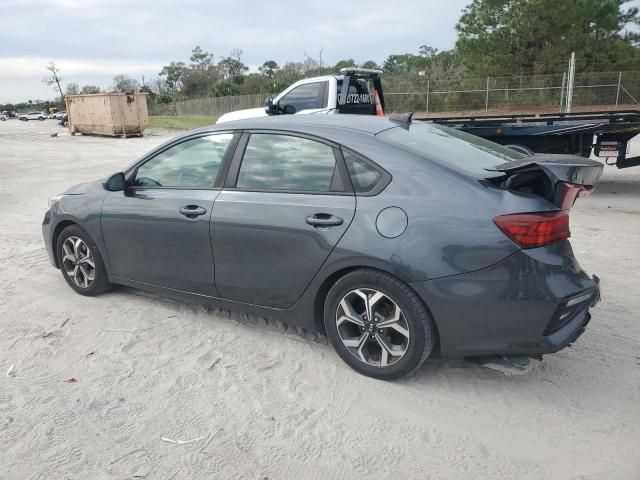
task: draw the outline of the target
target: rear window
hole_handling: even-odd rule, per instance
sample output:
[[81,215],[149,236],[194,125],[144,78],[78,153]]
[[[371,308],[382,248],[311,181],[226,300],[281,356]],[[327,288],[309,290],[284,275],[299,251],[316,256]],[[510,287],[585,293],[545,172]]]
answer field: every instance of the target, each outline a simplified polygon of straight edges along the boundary
[[[345,102],[347,104],[371,104],[372,102],[368,87],[367,82],[361,79],[352,79],[350,83]],[[342,79],[337,79],[337,95],[340,99],[343,83]]]
[[482,138],[451,128],[429,123],[413,123],[407,128],[397,127],[381,132],[378,136],[381,140],[403,147],[420,155],[474,174],[486,174],[488,170],[500,164],[524,158],[524,154]]

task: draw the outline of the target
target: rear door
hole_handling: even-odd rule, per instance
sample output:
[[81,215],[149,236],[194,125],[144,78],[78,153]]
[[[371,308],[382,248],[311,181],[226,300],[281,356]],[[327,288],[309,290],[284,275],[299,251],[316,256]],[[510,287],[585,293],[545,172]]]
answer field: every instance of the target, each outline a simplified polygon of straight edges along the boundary
[[340,153],[336,147],[318,140],[290,134],[261,132],[244,135],[236,151],[225,186],[214,205],[212,220],[212,242],[216,266],[216,286],[222,298],[276,308],[288,308],[298,300],[350,224],[355,211],[355,200]]
[[122,192],[109,192],[103,204],[101,222],[110,265],[110,275],[126,279],[194,293],[216,296],[214,281],[214,266],[210,240],[210,220],[214,202],[222,188],[216,186],[216,178],[220,183],[222,178],[221,167],[226,157],[232,153],[234,137],[230,132],[204,135],[182,141],[167,148],[137,167],[129,186]]

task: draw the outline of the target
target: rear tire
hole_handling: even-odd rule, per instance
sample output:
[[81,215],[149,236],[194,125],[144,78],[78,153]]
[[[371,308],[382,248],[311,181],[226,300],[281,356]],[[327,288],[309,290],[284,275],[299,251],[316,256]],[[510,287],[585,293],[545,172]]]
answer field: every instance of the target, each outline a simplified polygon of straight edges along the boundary
[[70,287],[79,294],[87,296],[95,296],[105,292],[112,286],[109,282],[101,255],[97,247],[89,235],[78,225],[71,225],[62,230],[56,242],[56,248],[60,269],[65,280]]
[[346,274],[331,287],[324,304],[324,321],[328,339],[340,357],[353,369],[364,375],[383,380],[397,379],[413,372],[421,366],[433,350],[434,338],[431,318],[423,302],[408,285],[387,273],[370,269],[359,269]]

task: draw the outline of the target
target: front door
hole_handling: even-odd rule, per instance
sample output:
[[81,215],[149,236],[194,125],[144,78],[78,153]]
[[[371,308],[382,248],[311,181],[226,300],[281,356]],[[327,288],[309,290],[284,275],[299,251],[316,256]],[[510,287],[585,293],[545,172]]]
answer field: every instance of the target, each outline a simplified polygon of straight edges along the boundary
[[116,277],[194,293],[215,296],[214,265],[210,239],[210,220],[215,200],[221,190],[214,188],[214,183],[226,152],[232,140],[232,134],[224,133],[191,138],[174,145],[152,157],[138,167],[130,186],[123,192],[109,192],[103,204],[101,222],[110,267],[109,274]]
[[302,114],[309,114],[328,109],[329,81],[321,81],[319,82],[305,83],[283,93],[276,101],[281,113]]
[[345,170],[338,166],[336,153],[332,146],[311,139],[281,134],[256,133],[250,136],[239,169],[232,164],[230,174],[232,185],[224,189],[215,201],[212,219],[212,243],[216,266],[216,286],[221,297],[241,302],[279,308],[288,308],[298,300],[350,224],[355,211],[355,200],[348,181],[342,182]]

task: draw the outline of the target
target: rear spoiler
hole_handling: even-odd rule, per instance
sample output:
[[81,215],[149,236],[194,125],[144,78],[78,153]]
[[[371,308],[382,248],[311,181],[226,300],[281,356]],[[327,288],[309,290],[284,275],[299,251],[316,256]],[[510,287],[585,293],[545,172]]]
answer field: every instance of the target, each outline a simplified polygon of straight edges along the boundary
[[564,155],[536,154],[517,160],[500,164],[493,168],[486,170],[506,173],[510,175],[522,171],[535,169],[539,169],[545,172],[550,178],[554,184],[560,181],[579,185],[592,186],[596,184],[603,170],[603,164],[600,162],[573,155]]
[[532,155],[513,161],[501,164],[487,171],[504,173],[507,177],[491,178],[492,182],[510,190],[538,194],[563,209],[570,208],[577,197],[590,193],[602,174],[603,166],[600,162],[572,155],[557,155],[543,154],[541,155]]

